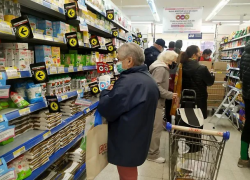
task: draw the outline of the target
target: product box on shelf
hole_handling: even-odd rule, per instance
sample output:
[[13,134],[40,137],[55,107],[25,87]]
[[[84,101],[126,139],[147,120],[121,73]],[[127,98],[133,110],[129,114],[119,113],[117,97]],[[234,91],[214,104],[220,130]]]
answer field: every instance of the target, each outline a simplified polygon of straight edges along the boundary
[[216,73],[215,71],[215,81],[224,81],[226,76],[226,73]]
[[53,21],[53,36],[56,37],[59,35],[61,36],[65,36],[64,35],[66,32],[66,24],[63,22],[59,21],[55,21],[54,23]]
[[48,65],[54,64],[53,63],[52,56],[51,47],[52,46],[42,45],[38,45],[40,46],[35,46],[35,51],[36,63],[41,62],[45,62],[47,66]]
[[34,32],[37,28],[37,21],[36,17],[29,15],[28,16],[29,22],[32,29]]
[[44,35],[53,36],[53,33],[52,22],[47,20],[41,20],[39,21],[38,22],[38,28],[44,30]]
[[2,43],[4,49],[28,49],[28,43]]
[[18,70],[22,71],[26,71],[29,70],[30,62],[30,58],[28,54],[28,51],[30,50],[24,50],[18,49],[20,50],[16,50],[14,51],[15,59],[15,65],[17,66]]
[[60,65],[60,47],[51,47],[52,56],[53,62],[53,64]]
[[15,66],[15,58],[14,51],[16,50],[10,49],[5,49],[3,50],[4,52],[4,57],[6,61],[6,64],[4,64],[8,67],[12,67]]
[[227,62],[214,62],[213,69],[216,71],[226,71],[227,69]]

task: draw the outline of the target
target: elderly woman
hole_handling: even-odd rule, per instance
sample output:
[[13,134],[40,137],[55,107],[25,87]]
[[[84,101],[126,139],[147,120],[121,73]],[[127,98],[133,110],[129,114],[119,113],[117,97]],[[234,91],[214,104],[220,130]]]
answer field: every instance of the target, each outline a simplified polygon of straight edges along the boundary
[[108,161],[117,166],[120,177],[121,180],[137,180],[137,167],[143,164],[146,159],[153,130],[154,119],[158,100],[159,98],[159,91],[157,85],[154,80],[148,72],[147,68],[144,64],[145,57],[141,48],[136,43],[128,43],[121,46],[118,50],[118,56],[117,69],[120,74],[119,78],[116,82],[113,87],[111,85],[108,89],[101,92],[98,110],[102,116],[106,118],[108,122]]
[[168,99],[175,99],[178,95],[169,91],[169,84],[170,70],[173,66],[171,65],[176,62],[178,55],[178,54],[173,51],[166,51],[164,52],[163,52],[159,55],[157,60],[149,67],[149,70],[156,82],[158,86],[158,88],[160,92],[160,98],[158,102],[154,124],[153,134],[152,136],[151,143],[148,155],[148,160],[153,161],[157,163],[163,163],[165,162],[165,158],[159,156],[160,152],[159,150],[161,133],[163,128],[162,127],[162,122],[163,118],[162,115],[162,111],[165,106],[165,100]]

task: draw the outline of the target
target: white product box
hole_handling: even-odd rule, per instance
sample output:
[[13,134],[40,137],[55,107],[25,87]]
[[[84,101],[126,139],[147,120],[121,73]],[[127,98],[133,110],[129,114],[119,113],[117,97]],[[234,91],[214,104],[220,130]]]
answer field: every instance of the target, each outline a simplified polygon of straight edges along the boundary
[[3,43],[3,47],[6,49],[28,49],[28,43]]
[[17,69],[21,71],[25,71],[29,70],[30,60],[29,56],[28,55],[28,51],[30,50],[16,50],[14,51],[15,55],[15,62]]
[[31,58],[31,62],[29,63],[34,64],[35,63],[34,56],[34,51],[31,50],[30,52]]
[[14,51],[16,50],[10,49],[4,49],[4,51],[6,62],[6,67],[14,67],[15,65],[15,60]]
[[0,58],[0,70],[5,70],[6,65],[6,61],[5,58]]

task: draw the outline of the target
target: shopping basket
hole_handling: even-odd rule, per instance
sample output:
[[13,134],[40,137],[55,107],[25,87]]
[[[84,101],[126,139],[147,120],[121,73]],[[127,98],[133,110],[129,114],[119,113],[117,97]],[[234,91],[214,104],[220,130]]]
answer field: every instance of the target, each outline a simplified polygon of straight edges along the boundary
[[[226,141],[230,139],[230,132],[220,132],[200,129],[188,127],[178,126],[167,123],[166,127],[169,134],[169,180],[216,180],[217,178]],[[189,152],[192,147],[199,147],[199,151],[193,151]],[[216,136],[222,137],[222,140],[217,140]]]

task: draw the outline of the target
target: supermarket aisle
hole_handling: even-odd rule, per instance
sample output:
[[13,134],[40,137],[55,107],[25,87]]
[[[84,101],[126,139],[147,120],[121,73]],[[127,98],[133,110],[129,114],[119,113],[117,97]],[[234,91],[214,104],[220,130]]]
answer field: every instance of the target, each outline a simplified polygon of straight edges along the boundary
[[[237,167],[237,164],[239,156],[240,136],[240,132],[233,128],[229,121],[223,118],[215,130],[222,131],[229,130],[231,133],[231,139],[227,143],[222,161],[220,172],[217,180],[249,180],[250,174],[250,169],[242,169]],[[146,161],[143,165],[139,167],[139,176],[138,180],[169,180],[168,175],[168,161],[164,164],[157,164],[152,162]],[[120,180],[115,166],[109,164],[98,176],[95,180]],[[161,155],[166,157],[167,161],[169,156],[168,143],[168,133],[163,131],[161,139]],[[212,129],[212,125],[207,123],[205,125],[205,129]]]

